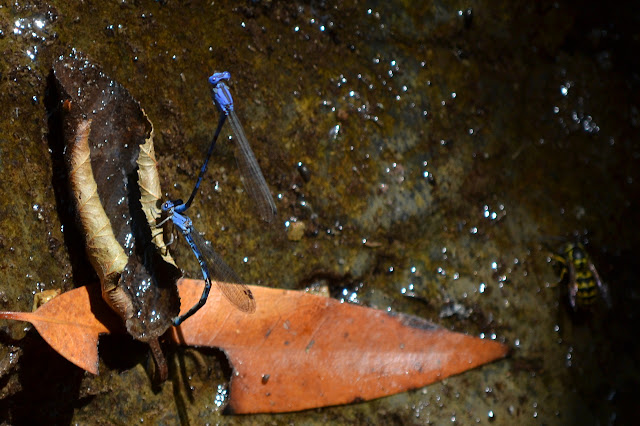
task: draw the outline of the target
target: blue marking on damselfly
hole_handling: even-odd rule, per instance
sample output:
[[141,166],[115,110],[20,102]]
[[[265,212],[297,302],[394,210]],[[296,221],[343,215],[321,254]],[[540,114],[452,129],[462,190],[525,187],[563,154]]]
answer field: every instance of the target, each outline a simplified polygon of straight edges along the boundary
[[[180,231],[190,246],[200,265],[205,283],[205,287],[199,301],[185,314],[174,319],[174,325],[177,326],[196,312],[205,304],[210,290],[212,277],[226,298],[242,311],[250,313],[255,311],[256,305],[250,289],[242,283],[235,273],[195,231],[191,219],[183,213],[191,206],[208,166],[209,161],[224,123],[228,117],[236,142],[236,159],[246,191],[255,203],[259,215],[265,222],[272,222],[277,213],[275,204],[260,168],[242,127],[235,113],[233,99],[224,80],[230,80],[230,72],[213,73],[209,79],[212,89],[212,99],[220,111],[218,124],[196,182],[189,198],[185,204],[181,200],[167,201],[161,206],[163,211],[169,216],[157,226],[162,226],[169,218]],[[212,268],[211,274],[208,267]]]
[[250,197],[256,204],[257,212],[264,221],[272,223],[277,213],[277,209],[261,170],[238,118],[234,110],[234,103],[228,87],[224,81],[230,78],[230,72],[215,73],[209,78],[209,82],[212,86],[212,99],[220,111],[221,115],[214,139],[208,153],[202,170],[206,169],[206,164],[211,153],[219,132],[226,118],[228,119],[235,137],[236,147],[235,155],[239,170],[243,179],[245,188]]
[[212,89],[212,99],[220,111],[220,116],[217,127],[195,185],[189,198],[185,204],[185,210],[189,208],[198,190],[208,166],[209,161],[224,123],[228,117],[236,142],[236,151],[235,155],[245,188],[250,197],[256,204],[256,208],[259,215],[264,221],[269,223],[273,221],[277,213],[277,209],[261,170],[241,125],[234,111],[234,103],[228,87],[223,80],[227,80],[231,77],[229,72],[213,73],[209,79]]
[[173,223],[180,231],[190,246],[200,265],[205,283],[205,287],[199,301],[184,314],[173,319],[174,326],[178,326],[185,320],[198,311],[206,302],[211,286],[212,277],[223,295],[240,310],[247,313],[254,313],[256,305],[252,292],[238,277],[235,273],[210,246],[204,240],[194,228],[191,219],[182,213],[188,208],[181,200],[163,202],[162,211],[168,214],[168,217],[156,226],[162,226],[167,220],[171,219]]

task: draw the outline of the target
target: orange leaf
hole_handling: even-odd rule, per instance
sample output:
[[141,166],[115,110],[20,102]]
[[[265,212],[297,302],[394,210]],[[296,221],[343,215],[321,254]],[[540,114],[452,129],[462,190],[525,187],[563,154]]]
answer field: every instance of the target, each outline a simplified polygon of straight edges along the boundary
[[121,322],[102,300],[98,286],[91,286],[78,288],[60,295],[41,306],[34,312],[0,312],[0,318],[31,322],[43,338],[51,347],[68,360],[81,368],[94,374],[98,374],[98,335],[122,330]]
[[[485,340],[446,330],[420,318],[399,314],[392,314],[301,292],[250,286],[258,305],[255,314],[247,315],[232,307],[214,287],[205,306],[177,329],[170,331],[176,341],[187,345],[219,347],[225,351],[234,369],[230,389],[229,409],[234,413],[286,412],[372,399],[423,386],[505,356],[508,348],[496,341]],[[183,279],[179,287],[182,306],[188,308],[200,297],[203,282]]]
[[[388,313],[302,292],[250,286],[258,305],[255,314],[246,314],[233,307],[222,295],[217,286],[213,286],[206,305],[178,328],[172,328],[168,333],[176,342],[196,346],[220,347],[225,351],[234,370],[230,388],[229,408],[234,413],[286,412],[372,399],[423,386],[505,356],[508,348],[497,342],[448,331],[420,318],[406,315]],[[98,286],[78,288],[55,298],[32,313],[0,313],[0,318],[30,321],[47,342],[64,357],[87,371],[97,374],[98,359],[97,346],[99,334],[114,332],[125,332],[119,320],[101,299]],[[204,281],[183,279],[178,285],[184,311],[193,305],[202,292]]]

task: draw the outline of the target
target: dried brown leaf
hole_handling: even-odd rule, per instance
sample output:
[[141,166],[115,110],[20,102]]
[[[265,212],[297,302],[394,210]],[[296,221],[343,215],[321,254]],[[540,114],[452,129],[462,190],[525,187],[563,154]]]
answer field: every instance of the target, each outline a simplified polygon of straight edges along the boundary
[[79,218],[86,235],[86,248],[88,256],[99,277],[102,287],[103,298],[123,317],[125,309],[119,297],[114,297],[118,280],[128,261],[127,256],[115,237],[109,220],[98,195],[97,186],[91,166],[90,150],[88,142],[92,120],[82,120],[78,123],[74,140],[68,141],[69,155],[69,176]]
[[149,138],[140,147],[140,152],[137,160],[139,177],[138,184],[141,196],[140,199],[143,211],[152,234],[152,242],[158,248],[161,255],[164,260],[172,265],[176,266],[175,262],[166,246],[163,229],[156,227],[162,214],[161,210],[158,206],[161,201],[162,195],[153,141],[154,133],[152,126]]
[[169,328],[179,309],[179,301],[175,283],[182,274],[169,257],[160,255],[153,244],[156,238],[162,239],[162,230],[148,225],[159,212],[147,212],[143,205],[150,209],[160,193],[158,175],[153,156],[153,127],[139,104],[124,87],[106,75],[100,68],[75,51],[58,59],[53,66],[56,87],[62,107],[61,114],[72,191],[76,200],[78,214],[86,239],[87,253],[101,280],[103,298],[122,318],[130,335],[139,340],[148,342],[159,337]]

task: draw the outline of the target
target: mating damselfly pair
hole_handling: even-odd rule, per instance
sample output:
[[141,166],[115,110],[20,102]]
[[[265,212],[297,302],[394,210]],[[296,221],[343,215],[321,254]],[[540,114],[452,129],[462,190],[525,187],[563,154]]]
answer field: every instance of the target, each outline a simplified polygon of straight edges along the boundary
[[247,192],[254,203],[257,213],[266,222],[273,222],[277,212],[275,204],[257,161],[234,109],[233,97],[224,81],[230,79],[230,72],[215,73],[208,79],[212,87],[211,92],[212,98],[220,113],[219,121],[192,193],[185,204],[181,199],[163,202],[162,209],[169,216],[157,226],[162,226],[169,218],[180,231],[190,246],[200,265],[205,283],[205,287],[199,301],[184,314],[178,316],[172,321],[176,327],[196,312],[205,304],[211,287],[211,279],[213,278],[224,296],[240,310],[248,313],[255,312],[256,304],[250,289],[244,285],[235,273],[205,241],[194,228],[191,219],[184,214],[190,207],[200,186],[218,137],[224,124],[228,120],[231,126],[236,146],[236,160]]

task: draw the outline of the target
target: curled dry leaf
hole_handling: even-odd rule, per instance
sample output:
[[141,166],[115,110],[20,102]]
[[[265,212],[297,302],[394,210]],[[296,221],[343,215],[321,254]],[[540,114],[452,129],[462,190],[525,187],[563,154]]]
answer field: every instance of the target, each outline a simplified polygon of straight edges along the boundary
[[174,266],[177,266],[169,251],[165,242],[163,228],[156,228],[159,222],[162,214],[161,209],[157,207],[161,202],[162,194],[157,166],[153,141],[153,127],[150,135],[142,146],[140,144],[140,153],[137,160],[139,181],[138,184],[141,194],[140,201],[152,235],[152,242],[158,249],[164,261]]
[[[159,213],[157,203],[160,191],[153,153],[152,126],[143,110],[125,88],[105,75],[98,67],[75,52],[68,56],[60,58],[53,67],[57,90],[59,94],[71,188],[75,198],[78,215],[85,235],[87,254],[101,281],[103,298],[123,320],[130,335],[139,340],[152,343],[154,355],[162,355],[156,340],[170,327],[179,309],[179,300],[175,283],[182,274],[170,257],[161,255],[154,244],[163,240],[162,231],[154,227]],[[166,364],[163,359],[156,358],[162,377],[166,372]]]
[[68,142],[69,154],[69,176],[81,224],[86,233],[86,250],[89,258],[102,284],[102,293],[105,300],[114,310],[124,316],[126,302],[118,288],[118,282],[129,258],[115,238],[109,219],[98,196],[97,187],[91,166],[88,141],[91,124],[91,120],[81,120],[78,124],[74,138]]

